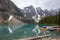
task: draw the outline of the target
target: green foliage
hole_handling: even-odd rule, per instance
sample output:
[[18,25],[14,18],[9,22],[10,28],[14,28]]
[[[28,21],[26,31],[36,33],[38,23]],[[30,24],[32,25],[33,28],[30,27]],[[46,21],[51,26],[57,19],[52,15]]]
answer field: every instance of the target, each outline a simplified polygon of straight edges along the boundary
[[40,23],[44,24],[49,25],[47,24],[54,25],[60,25],[60,10],[59,13],[57,15],[53,16],[47,16],[44,18],[41,19],[43,20],[40,20],[39,25]]

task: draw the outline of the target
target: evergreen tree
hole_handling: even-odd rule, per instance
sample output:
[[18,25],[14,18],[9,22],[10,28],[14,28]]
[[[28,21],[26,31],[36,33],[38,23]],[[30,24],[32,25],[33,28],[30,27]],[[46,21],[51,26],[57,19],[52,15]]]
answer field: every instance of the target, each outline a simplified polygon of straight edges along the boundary
[[39,23],[45,24],[49,24],[52,25],[50,24],[54,25],[52,24],[59,25],[60,25],[60,9],[58,13],[58,14],[54,16],[47,16],[44,18],[42,18],[42,21],[41,19]]

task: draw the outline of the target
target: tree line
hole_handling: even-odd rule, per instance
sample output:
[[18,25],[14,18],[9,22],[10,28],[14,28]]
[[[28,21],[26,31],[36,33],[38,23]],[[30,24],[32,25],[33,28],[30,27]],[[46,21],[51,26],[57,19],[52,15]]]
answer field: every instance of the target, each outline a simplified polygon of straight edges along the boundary
[[39,24],[51,25],[60,25],[60,9],[58,13],[56,14],[58,15],[52,16],[47,16],[43,18],[41,19],[43,20],[40,20]]

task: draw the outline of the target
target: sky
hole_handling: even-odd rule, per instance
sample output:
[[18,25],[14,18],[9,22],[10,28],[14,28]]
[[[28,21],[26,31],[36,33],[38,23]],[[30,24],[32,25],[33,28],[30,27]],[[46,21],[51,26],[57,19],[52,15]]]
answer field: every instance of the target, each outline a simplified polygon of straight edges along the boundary
[[23,8],[28,6],[33,5],[33,7],[37,8],[35,7],[41,7],[41,9],[59,9],[60,7],[60,0],[10,0],[13,1],[19,8],[23,9]]

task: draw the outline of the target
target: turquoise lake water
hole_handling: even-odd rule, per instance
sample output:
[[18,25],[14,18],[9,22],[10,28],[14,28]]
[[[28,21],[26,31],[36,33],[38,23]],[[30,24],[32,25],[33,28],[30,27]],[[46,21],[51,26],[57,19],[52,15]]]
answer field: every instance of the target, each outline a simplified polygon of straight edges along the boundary
[[[17,28],[17,29],[12,32],[14,33],[9,33],[8,29],[6,27],[8,26],[2,26],[4,27],[0,26],[0,40],[6,40],[19,39],[24,38],[33,37],[37,35],[36,33],[32,31],[35,27],[37,25],[26,24],[28,25],[24,25],[21,27],[22,26],[17,26],[14,28],[18,27],[20,28]],[[53,36],[57,37],[57,33],[55,32],[51,32],[47,33],[46,31],[46,34],[52,34],[52,37],[55,37]],[[44,32],[40,31],[42,32],[38,35],[44,35]]]

